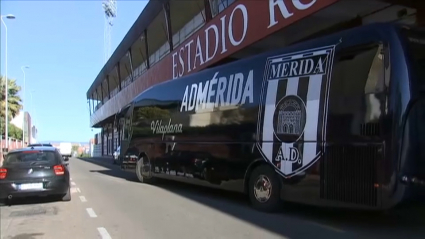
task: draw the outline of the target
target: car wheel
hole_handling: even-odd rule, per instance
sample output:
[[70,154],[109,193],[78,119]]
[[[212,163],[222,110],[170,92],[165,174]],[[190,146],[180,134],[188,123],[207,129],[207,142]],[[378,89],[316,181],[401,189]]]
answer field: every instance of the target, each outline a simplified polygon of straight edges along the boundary
[[273,212],[279,210],[282,204],[280,197],[280,191],[281,187],[277,173],[268,165],[260,165],[253,170],[250,176],[249,183],[249,195],[250,201],[253,207],[258,210],[266,212]]
[[71,201],[71,195],[70,186],[66,194],[62,197],[62,201]]

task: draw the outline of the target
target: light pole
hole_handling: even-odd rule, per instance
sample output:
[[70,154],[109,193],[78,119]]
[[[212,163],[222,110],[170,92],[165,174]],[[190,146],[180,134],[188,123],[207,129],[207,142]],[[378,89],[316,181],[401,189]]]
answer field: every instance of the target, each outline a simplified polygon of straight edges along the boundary
[[[31,122],[31,129],[32,131],[32,126],[35,125],[35,109],[33,107],[33,92],[35,92],[35,90],[30,90],[30,97],[31,97],[30,101],[31,113],[32,113],[31,118],[32,119]],[[34,137],[33,137],[34,139],[36,138]],[[31,141],[30,138],[29,141]],[[34,142],[29,142],[32,143]]]
[[[27,69],[30,67],[28,66],[22,66],[21,69],[23,73],[24,77],[23,92],[22,110],[23,112],[23,128],[22,139],[22,147],[24,147],[25,141],[25,127],[26,129],[25,120],[25,97],[26,81],[26,77],[25,70],[23,69]],[[27,134],[28,136],[28,133]]]
[[8,19],[15,19],[15,16],[11,14],[7,14],[9,15],[2,15],[1,14],[0,19],[3,24],[5,28],[5,142],[5,147],[8,152],[8,88],[7,63],[8,59],[7,58],[7,26],[2,18],[5,17]]

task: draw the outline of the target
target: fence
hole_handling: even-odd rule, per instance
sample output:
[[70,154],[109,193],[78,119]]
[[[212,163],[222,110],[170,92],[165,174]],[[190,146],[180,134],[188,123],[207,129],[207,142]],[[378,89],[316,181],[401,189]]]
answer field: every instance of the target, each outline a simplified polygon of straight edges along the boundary
[[[22,148],[24,144],[23,143],[22,141],[12,138],[9,137],[8,140],[8,151],[19,148]],[[3,160],[3,150],[6,146],[6,141],[2,135],[0,138],[0,167],[1,167]]]
[[[9,137],[8,140],[8,147],[9,151],[15,149],[24,147],[23,146],[23,142],[19,140]],[[6,144],[6,142],[3,136],[1,137],[0,138],[0,149],[1,149],[5,148]]]

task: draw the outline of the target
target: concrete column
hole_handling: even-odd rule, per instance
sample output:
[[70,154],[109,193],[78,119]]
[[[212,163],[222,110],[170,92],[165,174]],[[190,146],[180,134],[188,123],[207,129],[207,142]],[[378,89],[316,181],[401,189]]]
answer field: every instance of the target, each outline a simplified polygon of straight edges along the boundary
[[115,126],[115,120],[114,123],[111,124],[112,128],[112,146],[111,148],[112,154],[115,150],[115,140],[114,136]]
[[110,130],[108,126],[110,125],[107,125],[106,141],[107,146],[106,149],[106,155],[109,155],[110,144],[109,139],[110,132],[108,131]]
[[118,145],[116,146],[120,146],[121,144],[121,127],[119,122],[121,121],[118,120],[117,128],[118,134],[118,138],[117,142],[118,140]]
[[101,134],[101,156],[104,156],[104,149],[105,145],[104,138],[105,132],[104,127],[102,127]]

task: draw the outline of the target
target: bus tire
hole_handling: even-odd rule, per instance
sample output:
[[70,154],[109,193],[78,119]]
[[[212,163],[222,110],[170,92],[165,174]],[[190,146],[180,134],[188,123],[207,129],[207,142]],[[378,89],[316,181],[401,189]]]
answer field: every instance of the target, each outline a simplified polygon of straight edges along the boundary
[[255,168],[251,173],[249,181],[249,190],[248,190],[250,201],[253,207],[259,211],[270,212],[274,212],[281,208],[281,202],[280,195],[281,185],[277,174],[269,165],[263,164]]
[[142,172],[143,172],[144,158],[145,157],[141,157],[137,162],[136,167],[136,174],[138,179],[141,183],[145,183],[149,184],[153,183],[154,179],[153,177],[148,177],[144,176]]

